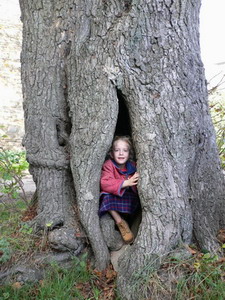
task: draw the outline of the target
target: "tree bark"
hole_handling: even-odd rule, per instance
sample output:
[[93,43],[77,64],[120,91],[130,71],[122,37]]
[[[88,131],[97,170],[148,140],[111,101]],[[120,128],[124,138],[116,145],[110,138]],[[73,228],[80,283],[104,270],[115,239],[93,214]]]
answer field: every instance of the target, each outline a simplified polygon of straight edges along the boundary
[[[115,132],[123,134],[122,124],[118,126],[119,118],[127,118],[123,124],[133,138],[140,177],[138,187],[142,208],[142,221],[135,242],[124,254],[120,261],[118,275],[118,286],[126,299],[138,299],[131,292],[136,273],[144,269],[147,264],[157,265],[162,257],[182,243],[190,243],[194,238],[200,247],[213,251],[218,251],[219,245],[216,239],[216,234],[220,228],[224,227],[224,180],[217,151],[214,132],[207,103],[207,88],[204,75],[204,68],[200,57],[199,34],[199,17],[200,1],[192,0],[179,1],[133,0],[91,1],[86,0],[42,1],[20,0],[24,27],[22,62],[22,76],[24,95],[25,123],[26,136],[24,141],[37,186],[39,202],[39,213],[37,217],[43,225],[51,216],[50,211],[57,211],[57,220],[63,223],[68,219],[72,221],[73,217],[68,217],[71,205],[75,202],[74,189],[79,210],[79,219],[90,241],[99,268],[104,268],[109,260],[109,252],[103,237],[98,218],[99,192],[99,181],[101,168]],[[121,111],[121,102],[125,110]],[[49,190],[55,190],[52,196]]]
[[[27,158],[30,165],[30,170],[36,184],[38,202],[37,215],[32,223],[37,227],[46,230],[57,230],[62,226],[65,230],[65,234],[70,235],[70,239],[74,239],[74,235],[80,236],[80,226],[78,218],[76,216],[76,202],[74,185],[70,167],[69,137],[71,130],[71,122],[67,97],[66,60],[70,50],[70,44],[66,36],[67,19],[63,20],[60,14],[60,8],[62,8],[63,4],[44,1],[22,1],[20,3],[22,15],[23,27],[23,46],[21,58],[25,122],[25,136],[23,142],[27,151]],[[74,244],[74,252],[81,248],[81,239]],[[73,228],[73,235],[70,229]]]

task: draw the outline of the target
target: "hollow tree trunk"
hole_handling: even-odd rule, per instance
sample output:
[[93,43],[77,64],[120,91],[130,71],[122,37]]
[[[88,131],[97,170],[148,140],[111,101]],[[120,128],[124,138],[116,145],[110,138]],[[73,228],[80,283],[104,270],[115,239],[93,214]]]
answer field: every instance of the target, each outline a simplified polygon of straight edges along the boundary
[[[193,0],[177,1],[161,1],[151,0],[78,1],[62,0],[55,3],[47,1],[28,1],[20,0],[23,13],[24,31],[23,62],[23,77],[25,102],[26,132],[25,144],[36,180],[39,193],[39,210],[43,212],[36,217],[46,220],[49,211],[48,207],[63,198],[63,205],[73,199],[67,195],[58,196],[67,190],[63,182],[62,169],[69,176],[69,164],[66,151],[70,152],[70,163],[79,211],[80,220],[88,236],[99,267],[104,269],[110,257],[100,229],[98,216],[99,180],[102,163],[111,143],[114,133],[130,133],[133,138],[140,177],[138,188],[142,206],[142,221],[135,242],[124,254],[119,264],[118,283],[120,290],[127,299],[138,299],[131,292],[135,273],[143,269],[147,262],[151,263],[175,248],[181,243],[188,243],[194,238],[200,247],[213,251],[219,250],[215,234],[224,224],[224,181],[217,152],[214,132],[208,109],[204,69],[200,58],[199,35],[198,30],[200,1]],[[48,188],[55,190],[55,196],[45,198],[44,195]],[[58,220],[65,219],[69,209],[64,212],[59,210]],[[59,174],[59,184],[54,185],[56,175]],[[68,190],[74,188],[67,180]],[[70,135],[70,148],[67,146]],[[71,131],[66,129],[72,125]],[[25,8],[24,2],[29,3]]]

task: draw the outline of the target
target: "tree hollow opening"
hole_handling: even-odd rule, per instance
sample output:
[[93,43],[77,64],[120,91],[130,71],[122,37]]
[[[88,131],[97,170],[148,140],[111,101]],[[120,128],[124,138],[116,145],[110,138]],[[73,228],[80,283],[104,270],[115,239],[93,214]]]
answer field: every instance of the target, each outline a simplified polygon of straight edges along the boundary
[[[119,107],[118,112],[117,122],[114,136],[122,136],[127,135],[131,137],[132,139],[132,134],[131,121],[129,111],[126,103],[126,99],[121,90],[117,89],[117,93],[118,103]],[[129,215],[123,216],[128,223],[132,229],[134,236],[136,237],[142,218],[142,213],[141,206],[134,214],[129,216]],[[135,146],[133,143],[133,153],[132,158],[135,162],[136,160],[135,150]]]
[[125,102],[125,98],[121,91],[119,90],[117,90],[117,95],[119,104],[119,108],[117,122],[115,131],[115,135],[119,135],[119,136],[123,135],[127,135],[132,136],[131,125],[129,113],[127,106]]
[[[124,242],[118,226],[116,224],[116,216],[113,211],[118,213],[128,224],[132,232],[134,238],[136,237],[138,232],[142,217],[142,213],[141,208],[137,202],[137,207],[135,211],[130,210],[130,212],[121,212],[119,208],[115,210],[111,208],[107,210],[101,215],[100,219],[101,229],[105,240],[109,250],[114,251],[120,249],[124,244]],[[118,110],[117,121],[114,136],[130,136],[132,139],[132,132],[130,115],[126,101],[126,97],[121,90],[117,89],[118,106]],[[131,194],[129,190],[125,200],[130,199],[136,199],[139,201],[138,196],[137,199],[134,195],[130,196]],[[112,153],[107,153],[106,160],[112,158]],[[104,202],[104,197],[103,196],[100,200],[100,208],[103,200]],[[133,154],[131,159],[135,161],[135,153],[131,153]],[[110,196],[107,200],[108,201],[107,206],[111,202]],[[112,192],[112,201],[117,201],[113,198],[114,194]],[[121,200],[118,201],[120,203]]]

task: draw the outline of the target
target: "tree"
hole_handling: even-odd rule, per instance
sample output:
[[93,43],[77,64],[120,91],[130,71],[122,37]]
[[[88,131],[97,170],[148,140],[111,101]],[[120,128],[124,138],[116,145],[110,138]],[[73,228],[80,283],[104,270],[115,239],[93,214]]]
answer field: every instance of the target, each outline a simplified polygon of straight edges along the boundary
[[[134,142],[138,169],[141,176],[138,186],[142,207],[142,220],[134,244],[125,252],[120,260],[118,275],[118,286],[127,299],[133,299],[129,287],[133,284],[134,274],[143,268],[147,262],[156,261],[181,243],[189,243],[194,239],[198,245],[211,251],[217,251],[219,247],[216,237],[218,230],[224,226],[224,179],[220,166],[215,140],[215,135],[208,108],[206,83],[204,75],[204,68],[200,57],[199,34],[199,17],[200,1],[192,0],[179,1],[155,0],[72,1],[72,0],[42,1],[20,0],[23,26],[22,74],[25,120],[25,133],[24,143],[33,176],[37,186],[38,209],[34,223],[43,229],[48,223],[51,233],[63,230],[71,237],[71,227],[78,233],[83,230],[89,239],[98,268],[105,268],[109,260],[109,252],[101,230],[97,212],[99,203],[99,181],[102,164],[109,148],[114,134],[130,134]],[[73,237],[73,250],[78,252],[83,243],[83,239]],[[78,206],[78,212],[72,208]],[[56,245],[60,239],[55,238]]]

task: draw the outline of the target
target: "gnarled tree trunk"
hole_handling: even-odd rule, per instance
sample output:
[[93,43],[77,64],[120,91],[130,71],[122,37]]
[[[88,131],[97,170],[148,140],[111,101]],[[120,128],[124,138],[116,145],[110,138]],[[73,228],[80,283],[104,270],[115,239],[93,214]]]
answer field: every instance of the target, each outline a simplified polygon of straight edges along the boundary
[[43,1],[20,0],[24,27],[22,59],[22,78],[23,84],[26,134],[24,142],[27,150],[27,155],[37,185],[38,203],[38,214],[35,221],[42,226],[48,221],[65,227],[73,226],[72,206],[77,203],[79,210],[79,219],[75,221],[77,228],[80,221],[90,241],[98,267],[104,268],[109,260],[109,253],[100,228],[98,215],[99,195],[99,181],[102,164],[114,134],[130,134],[133,138],[140,177],[138,187],[142,208],[142,221],[134,244],[124,253],[119,265],[118,282],[120,290],[127,299],[138,299],[131,292],[135,274],[148,263],[152,263],[182,243],[190,243],[193,239],[203,248],[213,251],[219,250],[215,234],[224,224],[224,180],[221,170],[215,140],[215,135],[209,113],[207,99],[207,91],[203,67],[200,56],[199,37],[199,15],[200,1],[192,0],[179,1],[157,0],[71,1],[73,0]]

